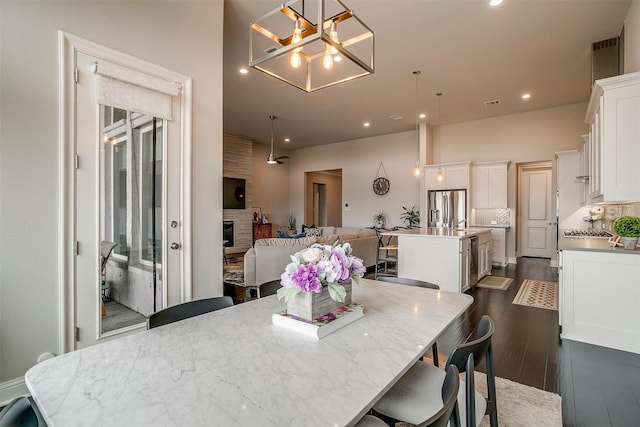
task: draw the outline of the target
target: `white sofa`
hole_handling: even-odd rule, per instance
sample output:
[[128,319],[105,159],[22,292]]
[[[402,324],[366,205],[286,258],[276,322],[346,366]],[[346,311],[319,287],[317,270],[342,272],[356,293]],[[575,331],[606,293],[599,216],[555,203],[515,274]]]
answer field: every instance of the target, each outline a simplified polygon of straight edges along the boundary
[[260,239],[255,242],[253,248],[249,249],[244,256],[244,276],[245,286],[256,286],[270,281],[279,279],[287,264],[291,261],[290,256],[314,243],[332,244],[339,240],[341,244],[348,242],[352,247],[353,255],[363,259],[364,267],[369,267],[375,265],[378,241],[376,231],[368,228],[347,228],[330,226],[322,228],[322,236],[312,237],[305,237],[297,239],[277,238]]

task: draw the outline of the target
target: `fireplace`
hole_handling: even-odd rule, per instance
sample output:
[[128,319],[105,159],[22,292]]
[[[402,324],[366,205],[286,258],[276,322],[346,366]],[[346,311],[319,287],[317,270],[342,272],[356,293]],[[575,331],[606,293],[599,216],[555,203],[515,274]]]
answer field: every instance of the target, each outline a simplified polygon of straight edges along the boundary
[[234,221],[223,221],[223,246],[226,247],[234,247]]

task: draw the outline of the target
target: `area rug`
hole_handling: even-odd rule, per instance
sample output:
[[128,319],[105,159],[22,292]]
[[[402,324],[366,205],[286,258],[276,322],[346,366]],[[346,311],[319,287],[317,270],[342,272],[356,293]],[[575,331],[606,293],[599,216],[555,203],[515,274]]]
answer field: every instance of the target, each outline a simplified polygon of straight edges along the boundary
[[490,276],[486,276],[478,282],[476,286],[483,288],[491,289],[504,290],[508,289],[514,279],[500,277]]
[[525,279],[512,303],[521,305],[558,311],[558,282],[547,282]]
[[[561,396],[521,384],[496,376],[496,388],[498,415],[498,425],[503,426],[533,427],[542,426],[562,426]],[[475,371],[475,387],[483,396],[487,397],[486,377],[483,373]],[[480,426],[485,427],[490,426],[489,416],[485,416]],[[405,423],[396,423],[395,427],[408,427],[413,425]],[[460,377],[464,381],[464,373]]]

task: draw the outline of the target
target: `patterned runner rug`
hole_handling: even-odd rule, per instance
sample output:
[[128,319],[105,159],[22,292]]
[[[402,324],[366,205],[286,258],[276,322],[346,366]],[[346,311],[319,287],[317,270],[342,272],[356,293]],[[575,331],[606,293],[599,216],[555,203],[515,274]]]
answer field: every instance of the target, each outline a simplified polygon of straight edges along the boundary
[[486,276],[480,280],[476,286],[483,288],[493,289],[504,290],[508,289],[514,279],[500,277],[490,276]]
[[558,310],[558,282],[547,282],[525,279],[512,303],[521,305],[552,310]]

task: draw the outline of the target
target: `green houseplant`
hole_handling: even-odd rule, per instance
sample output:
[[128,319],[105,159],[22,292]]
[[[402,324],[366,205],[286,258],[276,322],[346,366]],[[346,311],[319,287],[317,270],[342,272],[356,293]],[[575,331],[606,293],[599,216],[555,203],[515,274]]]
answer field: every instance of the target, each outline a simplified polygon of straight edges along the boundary
[[403,206],[402,209],[405,211],[401,215],[401,219],[408,228],[413,228],[419,225],[420,221],[420,215],[418,210],[413,206],[409,209]]
[[613,224],[613,231],[620,236],[624,247],[624,249],[635,250],[640,236],[640,217],[636,216],[622,216],[615,220]]
[[387,219],[387,215],[385,214],[383,210],[379,210],[373,215],[374,226],[378,228],[384,228],[386,224]]

